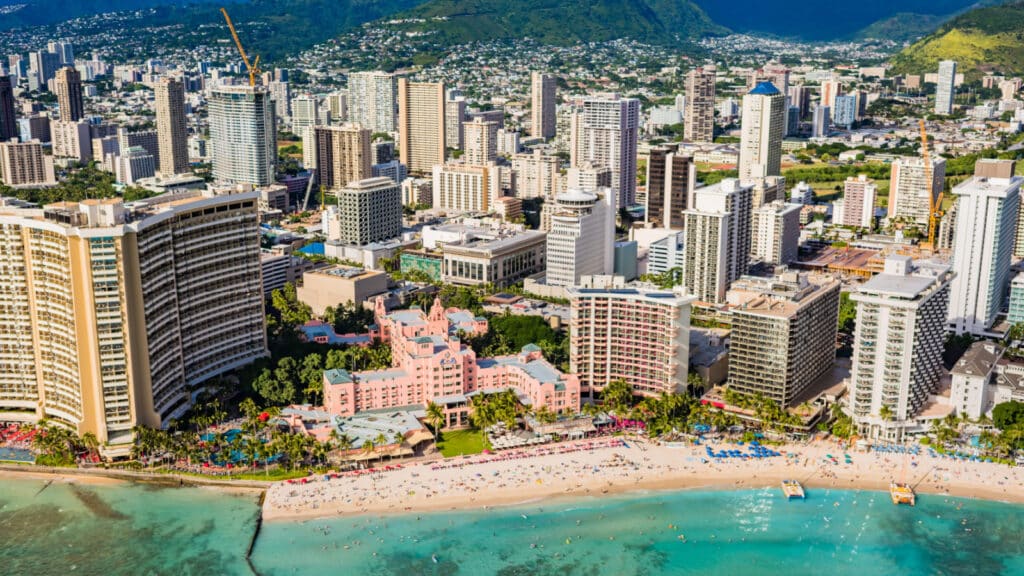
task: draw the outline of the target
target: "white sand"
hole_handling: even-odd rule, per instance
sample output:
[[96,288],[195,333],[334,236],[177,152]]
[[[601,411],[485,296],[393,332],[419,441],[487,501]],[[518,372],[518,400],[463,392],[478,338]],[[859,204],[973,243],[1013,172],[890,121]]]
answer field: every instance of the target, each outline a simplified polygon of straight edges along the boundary
[[[755,460],[724,459],[701,463],[706,454],[704,446],[672,448],[626,438],[629,448],[607,446],[611,439],[594,440],[603,447],[581,450],[587,442],[573,442],[534,448],[529,452],[577,450],[566,453],[539,455],[455,467],[458,463],[500,459],[506,453],[405,465],[399,470],[322,481],[322,475],[307,484],[276,483],[268,489],[264,505],[265,520],[375,513],[397,513],[507,505],[562,496],[592,496],[636,490],[672,490],[692,488],[725,489],[778,486],[782,478],[801,480],[810,491],[817,487],[886,490],[892,480],[911,483],[917,491],[1024,503],[1024,470],[1003,465],[955,461],[922,456],[853,452],[831,442],[773,447],[784,456]],[[826,453],[839,458],[839,465],[824,462]],[[731,448],[746,451],[745,447],[713,445],[716,450]],[[844,453],[852,456],[853,464],[845,464]]]

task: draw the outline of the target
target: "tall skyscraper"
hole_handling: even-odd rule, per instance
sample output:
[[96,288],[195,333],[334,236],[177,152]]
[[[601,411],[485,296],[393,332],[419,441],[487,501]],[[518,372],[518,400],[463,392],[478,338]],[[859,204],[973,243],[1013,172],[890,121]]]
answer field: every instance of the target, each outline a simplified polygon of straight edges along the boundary
[[59,55],[48,51],[38,51],[29,53],[30,78],[29,87],[32,90],[39,90],[44,91],[48,90],[48,81],[54,78],[60,66],[60,62]]
[[551,216],[551,228],[547,235],[547,245],[546,250],[547,264],[546,283],[553,286],[573,286],[579,284],[581,276],[611,274],[614,268],[615,216],[617,210],[613,190],[607,188],[593,191],[570,189],[556,197],[554,210]]
[[831,118],[831,111],[830,107],[818,104],[814,108],[812,118],[812,137],[819,138],[828,136],[830,132]]
[[134,425],[157,427],[188,409],[195,386],[267,355],[256,193],[209,196],[187,193],[138,201],[129,209],[118,199],[60,203],[37,209],[0,209],[0,260],[9,264],[0,292],[5,303],[4,330],[0,332],[0,409],[24,411],[62,423],[79,433],[93,432],[104,446],[102,450],[126,456]]
[[728,296],[733,321],[731,334],[728,387],[743,394],[761,394],[786,408],[796,405],[809,386],[833,367],[836,353],[836,337],[841,284],[829,276],[814,276],[788,271],[771,278],[746,277],[735,283]]
[[531,136],[547,139],[555,137],[556,132],[556,98],[557,82],[556,77],[534,71],[531,75]]
[[284,120],[290,118],[291,114],[291,95],[290,86],[287,81],[269,81],[265,83],[269,91],[271,100],[273,103],[275,114],[275,120]]
[[[985,334],[994,323],[1002,307],[1009,278],[1015,239],[1015,229],[1020,203],[1020,190],[1024,177],[1014,176],[1013,161],[980,160],[975,166],[975,176],[955,187],[952,192],[957,198],[957,211],[953,247],[953,270],[956,275],[952,283],[949,311],[949,323],[956,334],[970,333],[977,335]],[[1002,177],[979,176],[979,172],[1005,166]]]
[[799,111],[799,118],[805,117],[808,113],[810,109],[810,92],[807,87],[801,84],[790,86],[788,93],[789,101],[790,105],[798,107]]
[[446,121],[445,119],[446,131],[446,147],[450,149],[462,150],[464,147],[464,126],[466,114],[467,102],[463,96],[457,96],[446,100],[445,105]]
[[69,42],[61,41],[52,41],[48,43],[48,51],[57,55],[61,66],[69,66],[73,67],[75,64],[73,45]]
[[209,101],[210,146],[214,178],[220,182],[230,184],[247,184],[255,186],[264,186],[273,183],[277,158],[275,109],[268,89],[261,86],[229,86],[213,89]]
[[399,145],[401,162],[407,166],[410,174],[423,175],[431,173],[435,165],[443,164],[446,156],[445,89],[443,83],[411,82],[404,78],[398,80],[399,122]]
[[13,83],[11,76],[0,76],[0,141],[6,142],[12,138],[17,138],[19,135],[19,131],[15,108],[15,99],[13,91]]
[[847,129],[851,128],[853,124],[857,119],[857,95],[839,95],[835,100],[835,108],[833,108],[833,124],[837,126],[841,126]]
[[661,228],[681,229],[683,225],[683,211],[687,209],[689,196],[696,187],[696,168],[690,155],[679,151],[679,144],[668,144],[651,148],[647,166],[646,182],[647,186],[645,221]]
[[[857,309],[850,380],[850,409],[860,431],[869,437],[900,442],[906,427],[919,426],[915,420],[940,380],[952,275],[948,265],[927,261],[912,261],[909,256],[891,255],[886,258],[883,272],[855,288],[851,295]],[[882,407],[889,409],[891,417],[882,418]]]
[[188,143],[188,134],[186,120],[183,83],[177,78],[166,77],[159,80],[154,87],[156,120],[159,149],[159,160],[158,173],[164,177],[189,172]]
[[379,177],[354,181],[349,183],[337,192],[340,230],[340,241],[346,244],[362,245],[389,240],[397,237],[401,234],[402,218],[401,186],[390,178]]
[[318,100],[314,95],[307,93],[302,93],[291,100],[291,120],[292,132],[301,139],[303,146],[303,165],[307,168],[317,168],[313,129],[317,125],[326,124],[325,119],[321,117]]
[[833,204],[833,223],[837,225],[872,229],[874,225],[874,206],[877,188],[873,181],[862,174],[858,178],[848,177],[845,182],[843,198],[836,200]]
[[55,88],[59,110],[59,120],[63,122],[71,122],[81,120],[84,116],[84,107],[80,72],[70,67],[64,67],[57,71],[55,78]]
[[586,162],[608,166],[612,172],[612,187],[615,193],[619,208],[635,204],[637,149],[640,105],[638,100],[613,95],[609,97],[591,98],[584,101],[584,109],[580,134],[579,156],[574,166],[578,166]]
[[330,190],[339,190],[352,182],[368,179],[372,174],[371,131],[358,124],[348,124],[341,126],[317,126],[312,129],[314,133],[314,147],[319,184]]
[[888,217],[905,219],[920,226],[924,226],[928,224],[932,202],[944,188],[946,160],[934,155],[931,159],[931,177],[929,181],[923,159],[919,157],[903,157],[891,162],[890,190],[888,202]]
[[775,86],[768,82],[763,82],[743,97],[739,167],[738,174],[741,180],[781,174],[781,148],[783,135],[785,128],[785,97]]
[[683,272],[683,285],[700,300],[710,303],[718,303],[724,300],[726,291],[731,283],[747,273],[751,244],[750,232],[752,220],[752,185],[743,185],[735,179],[727,179],[717,184],[698,189],[693,192],[693,206],[684,212],[685,248]]
[[936,98],[934,110],[936,114],[947,115],[952,114],[955,94],[955,84],[957,64],[955,61],[946,60],[939,62],[938,77],[936,88]]
[[694,298],[679,291],[651,291],[635,289],[617,289],[571,288],[567,291],[571,304],[570,334],[571,344],[570,363],[572,372],[579,375],[581,391],[592,397],[613,381],[623,379],[631,383],[634,394],[654,397],[662,393],[682,394],[687,392],[687,376],[689,361],[690,310]]
[[687,74],[685,87],[687,99],[687,103],[684,113],[684,140],[691,142],[712,142],[714,138],[714,110],[715,104],[716,70],[714,66],[693,69]]
[[485,121],[478,117],[472,121],[463,124],[464,142],[464,153],[461,159],[470,164],[487,164],[496,160],[498,151],[498,134],[499,128],[497,122]]
[[842,93],[842,85],[838,80],[823,80],[820,85],[819,96],[819,105],[827,106],[831,109],[834,109],[836,98]]
[[398,98],[397,77],[389,73],[377,71],[371,72],[356,72],[349,75],[349,88],[350,108],[349,112],[351,121],[361,124],[373,132],[384,132],[389,133],[397,131]]

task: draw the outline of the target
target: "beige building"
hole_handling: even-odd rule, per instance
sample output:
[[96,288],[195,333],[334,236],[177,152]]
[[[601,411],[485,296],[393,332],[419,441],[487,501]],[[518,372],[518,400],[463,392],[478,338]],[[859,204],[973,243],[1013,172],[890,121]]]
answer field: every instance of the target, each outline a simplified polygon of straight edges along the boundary
[[341,126],[317,126],[313,128],[315,141],[317,174],[320,184],[329,190],[338,190],[352,182],[366,179],[372,177],[371,131],[355,123]]
[[159,165],[156,172],[165,177],[189,172],[188,145],[188,134],[185,109],[183,81],[175,78],[166,77],[159,80],[154,86]]
[[800,214],[802,205],[785,203],[779,199],[753,211],[753,220],[751,240],[751,255],[762,262],[779,265],[787,265],[798,258],[800,230]]
[[323,315],[327,307],[335,307],[348,303],[359,305],[373,296],[386,292],[388,285],[388,275],[383,272],[341,266],[310,271],[303,274],[303,284],[297,288],[297,296],[300,301],[310,306],[314,314]]
[[126,453],[133,425],[158,426],[188,409],[194,388],[213,377],[267,355],[256,200],[254,193],[206,197],[193,193],[160,197],[125,205],[117,199],[54,204],[41,209],[0,209],[0,260],[5,263],[5,280],[0,287],[0,407],[4,419],[35,420],[45,418],[81,433],[92,432],[113,453]]
[[551,199],[565,189],[564,179],[560,171],[560,159],[553,155],[546,155],[540,150],[534,150],[533,152],[514,155],[511,160],[511,169],[514,175],[515,196],[522,199],[539,198]]
[[474,212],[487,213],[493,210],[495,202],[502,196],[501,185],[503,168],[494,164],[484,165],[472,165],[456,163],[451,163],[433,166],[433,208],[456,212]]
[[446,154],[445,97],[444,83],[411,82],[401,77],[398,81],[398,108],[400,160],[412,175],[422,175],[430,173],[434,165],[444,163]]
[[835,359],[840,283],[832,277],[814,276],[788,271],[772,278],[746,277],[734,283],[727,297],[732,316],[728,387],[738,392],[751,395],[761,394],[787,408],[802,402],[811,384],[831,369]]
[[54,88],[56,93],[59,110],[59,120],[63,122],[73,122],[84,118],[84,106],[80,73],[74,68],[68,66],[57,71],[54,81]]
[[15,138],[8,142],[0,143],[0,180],[6,185],[14,188],[24,186],[44,186],[56,184],[55,174],[52,156],[44,154],[40,143],[37,139],[20,144]]
[[463,124],[464,144],[464,154],[461,160],[469,164],[480,165],[486,164],[496,161],[498,152],[498,136],[499,126],[497,122],[483,120],[480,116]]
[[557,81],[556,77],[538,72],[531,72],[531,136],[547,139],[556,136],[556,99]]

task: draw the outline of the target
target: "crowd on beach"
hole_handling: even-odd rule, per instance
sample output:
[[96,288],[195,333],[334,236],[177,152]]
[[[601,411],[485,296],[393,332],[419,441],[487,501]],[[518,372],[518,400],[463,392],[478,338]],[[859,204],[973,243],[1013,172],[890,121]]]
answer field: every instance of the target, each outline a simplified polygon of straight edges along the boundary
[[706,487],[743,488],[777,486],[782,479],[796,479],[812,487],[886,489],[891,481],[908,482],[920,491],[1007,500],[1024,500],[1018,488],[1024,479],[1021,469],[992,463],[947,459],[931,454],[859,451],[831,441],[774,446],[781,458],[708,458],[706,446],[668,446],[633,437],[569,442],[484,456],[425,462],[348,477],[329,477],[300,485],[281,483],[271,486],[265,500],[265,518],[282,518],[486,507],[519,503],[562,495],[584,496],[639,489],[673,489]]

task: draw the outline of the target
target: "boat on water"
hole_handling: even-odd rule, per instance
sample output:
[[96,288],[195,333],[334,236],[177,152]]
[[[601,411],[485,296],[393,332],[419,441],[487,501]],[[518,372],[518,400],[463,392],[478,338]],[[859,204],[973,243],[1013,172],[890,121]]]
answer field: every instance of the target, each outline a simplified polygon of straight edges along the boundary
[[795,480],[783,480],[781,484],[782,490],[787,499],[799,498],[800,499],[805,499],[805,492],[800,482]]
[[890,485],[890,493],[892,501],[894,505],[907,504],[914,506],[916,502],[916,496],[912,488],[909,484],[901,482],[892,482]]

